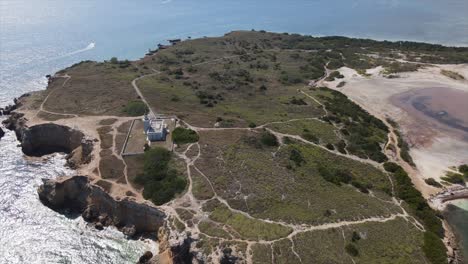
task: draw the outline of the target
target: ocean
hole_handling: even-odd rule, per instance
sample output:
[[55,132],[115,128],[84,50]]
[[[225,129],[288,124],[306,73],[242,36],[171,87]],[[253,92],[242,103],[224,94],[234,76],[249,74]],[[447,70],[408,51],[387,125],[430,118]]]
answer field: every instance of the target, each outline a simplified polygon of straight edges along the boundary
[[[423,41],[451,45],[468,46],[468,0],[437,0],[290,0],[286,1],[268,0],[249,0],[227,1],[203,0],[76,0],[61,1],[53,0],[0,0],[0,107],[11,103],[13,99],[24,93],[46,88],[46,76],[82,60],[105,60],[115,56],[121,59],[138,59],[150,49],[172,38],[215,36],[234,30],[260,29],[278,32],[290,32],[315,35],[340,35],[378,39]],[[56,213],[41,205],[35,192],[42,178],[54,178],[61,175],[74,173],[63,167],[63,156],[54,155],[45,160],[29,160],[23,156],[12,133],[8,132],[0,142],[0,263],[134,263],[149,245],[141,241],[128,241],[118,232],[111,228],[103,232],[98,232],[87,226],[81,218],[69,219]]]

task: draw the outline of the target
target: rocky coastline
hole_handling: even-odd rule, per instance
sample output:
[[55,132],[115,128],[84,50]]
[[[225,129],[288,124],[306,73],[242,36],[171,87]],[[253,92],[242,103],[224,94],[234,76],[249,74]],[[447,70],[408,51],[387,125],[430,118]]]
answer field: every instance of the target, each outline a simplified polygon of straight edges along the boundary
[[[136,239],[143,237],[158,241],[160,254],[154,255],[150,252],[146,252],[138,261],[138,263],[191,263],[195,255],[191,251],[192,239],[186,234],[179,234],[168,227],[165,213],[154,206],[144,203],[139,203],[130,197],[120,198],[115,198],[110,195],[101,187],[93,184],[88,176],[78,175],[74,176],[64,176],[54,180],[43,179],[43,183],[38,189],[39,198],[42,203],[53,210],[70,217],[82,216],[85,221],[94,225],[96,229],[101,230],[107,226],[114,226],[130,239]],[[93,149],[98,140],[86,137],[81,131],[62,125],[51,123],[40,124],[28,127],[28,121],[23,114],[18,111],[10,111],[7,119],[3,121],[5,128],[14,132],[21,146],[23,153],[28,156],[39,157],[57,152],[66,153],[67,166],[76,169],[91,162]],[[21,105],[20,100],[15,100],[15,104],[8,109],[18,109]]]
[[86,176],[74,176],[70,177],[66,177],[55,180],[43,180],[43,184],[38,189],[39,197],[42,203],[53,210],[71,215],[81,215],[85,221],[93,223],[97,229],[101,229],[106,226],[115,226],[126,235],[131,238],[136,238],[142,236],[150,237],[156,235],[160,227],[164,225],[165,214],[156,208],[145,204],[141,204],[126,198],[119,200],[114,199],[102,189],[100,187],[92,185]]

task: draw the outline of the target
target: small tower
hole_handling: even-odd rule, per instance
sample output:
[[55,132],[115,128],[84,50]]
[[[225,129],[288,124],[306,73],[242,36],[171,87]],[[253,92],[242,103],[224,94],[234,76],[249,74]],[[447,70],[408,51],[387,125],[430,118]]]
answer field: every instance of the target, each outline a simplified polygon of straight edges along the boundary
[[144,127],[144,133],[146,134],[148,130],[149,130],[151,126],[150,119],[149,120],[148,115],[146,112],[143,119]]

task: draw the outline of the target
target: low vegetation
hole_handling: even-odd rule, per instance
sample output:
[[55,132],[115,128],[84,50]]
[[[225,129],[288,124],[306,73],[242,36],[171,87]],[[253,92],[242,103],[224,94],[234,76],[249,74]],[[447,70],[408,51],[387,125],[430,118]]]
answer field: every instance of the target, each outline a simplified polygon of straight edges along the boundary
[[346,148],[348,152],[362,158],[368,158],[379,162],[383,162],[387,160],[386,156],[382,152],[382,146],[386,143],[388,130],[385,124],[380,120],[374,117],[355,103],[354,103],[341,93],[327,88],[319,88],[313,93],[322,100],[329,113],[323,120],[336,125],[342,127],[341,131],[348,143]]
[[[197,246],[207,255],[218,249],[226,255],[231,255],[227,244],[235,245],[240,253],[248,251],[246,243],[229,239],[270,240],[284,238],[293,232],[291,228],[259,219],[269,219],[297,225],[316,225],[376,217],[385,217],[401,212],[401,208],[392,203],[392,185],[387,175],[374,166],[338,155],[322,147],[380,162],[387,161],[381,149],[387,142],[388,129],[385,125],[340,93],[324,88],[314,88],[308,92],[323,103],[328,113],[326,117],[321,105],[300,92],[309,81],[325,76],[325,66],[334,71],[328,80],[340,79],[339,67],[348,66],[365,75],[367,69],[382,65],[393,78],[400,72],[418,70],[419,64],[395,62],[388,58],[397,58],[424,63],[468,63],[468,49],[411,42],[395,42],[339,37],[321,37],[241,31],[229,33],[222,37],[183,41],[166,49],[150,51],[151,55],[135,62],[121,61],[116,58],[102,63],[86,61],[60,72],[74,77],[65,84],[63,77],[53,81],[44,93],[54,92],[55,100],[48,100],[43,107],[49,111],[87,115],[102,115],[139,116],[147,111],[130,83],[136,78],[149,74],[137,82],[148,103],[162,114],[176,115],[188,123],[202,127],[251,127],[253,130],[205,131],[196,132],[185,128],[174,129],[172,136],[177,145],[200,141],[201,156],[191,168],[193,194],[196,199],[204,200],[204,218],[201,222],[191,221],[199,214],[178,207],[180,221],[175,218],[168,219],[179,231],[198,222],[201,232]],[[270,244],[250,244],[254,263],[289,263],[301,261],[305,263],[349,263],[351,257],[358,263],[443,263],[446,257],[441,238],[443,231],[439,218],[413,186],[406,172],[395,163],[383,163],[395,185],[396,196],[405,201],[408,211],[424,224],[425,234],[401,217],[384,222],[367,222],[337,229],[317,230],[296,234],[289,239],[281,239]],[[187,181],[177,157],[164,148],[147,149],[142,162],[141,157],[125,157],[129,178],[136,187],[144,187],[143,196],[157,204],[166,203],[186,188]],[[271,132],[254,128],[270,122],[283,122],[267,125],[269,130],[295,135],[322,146],[318,146],[285,137],[282,143]],[[408,145],[399,139],[402,158],[412,165]],[[109,148],[112,136],[104,129],[100,132],[102,147]],[[459,168],[460,174],[467,174],[468,167]],[[162,72],[155,76],[152,68]],[[250,217],[228,207],[248,213]],[[217,200],[221,197],[230,207]],[[113,160],[106,167],[112,168]]]
[[216,202],[215,207],[212,211],[209,216],[211,220],[228,225],[235,230],[235,232],[241,236],[241,238],[255,240],[272,240],[284,237],[291,233],[293,229],[277,224],[273,224],[254,219],[249,218],[239,213],[235,213],[228,209],[225,205]]
[[182,174],[178,170],[172,153],[163,148],[155,147],[145,152],[144,159],[144,172],[135,178],[136,183],[144,186],[143,195],[145,199],[151,200],[154,204],[159,205],[163,204],[169,201],[178,193],[182,192],[185,188],[186,184],[186,180]]
[[464,76],[458,73],[453,71],[447,70],[442,69],[441,72],[441,74],[446,76],[452,79],[457,80],[464,80],[465,78]]
[[141,116],[148,112],[148,108],[144,102],[140,101],[131,101],[124,107],[123,111],[130,116]]
[[426,229],[426,232],[424,236],[424,243],[423,250],[430,261],[435,264],[437,263],[446,263],[447,256],[446,255],[446,249],[441,239],[444,237],[444,230],[442,226],[442,223],[435,211],[431,209],[419,191],[415,188],[406,172],[398,164],[388,162],[384,164],[384,169],[393,174],[395,181],[395,186],[396,196],[404,201],[408,204],[412,211],[424,225]]
[[275,135],[267,131],[263,131],[261,137],[261,143],[266,146],[273,147],[278,146],[278,140]]
[[338,144],[340,140],[337,135],[335,127],[329,123],[321,120],[313,119],[309,119],[307,120],[300,120],[282,123],[278,123],[269,125],[267,127],[273,130],[284,134],[288,134],[300,136],[306,140],[318,144],[322,144],[324,145],[329,143],[334,145]]
[[181,144],[194,143],[198,141],[199,137],[196,131],[189,129],[181,127],[176,127],[172,133],[172,137],[173,141],[177,144]]
[[385,73],[390,75],[403,72],[410,72],[417,71],[421,66],[421,65],[413,63],[407,63],[395,62],[391,62],[393,63],[389,63],[385,68]]
[[333,72],[329,74],[329,75],[325,80],[330,82],[335,80],[336,79],[341,79],[345,77],[338,71],[333,71]]
[[460,173],[452,172],[447,172],[445,176],[441,177],[441,179],[449,183],[456,184],[465,185],[465,180],[466,180],[464,175]]
[[442,188],[442,184],[441,184],[433,178],[427,178],[429,179],[425,179],[426,184],[433,186],[437,188]]
[[412,166],[415,167],[416,165],[413,160],[409,152],[410,150],[410,148],[408,144],[404,139],[400,132],[396,130],[394,130],[394,131],[397,136],[398,140],[397,144],[400,149],[400,157],[406,162]]

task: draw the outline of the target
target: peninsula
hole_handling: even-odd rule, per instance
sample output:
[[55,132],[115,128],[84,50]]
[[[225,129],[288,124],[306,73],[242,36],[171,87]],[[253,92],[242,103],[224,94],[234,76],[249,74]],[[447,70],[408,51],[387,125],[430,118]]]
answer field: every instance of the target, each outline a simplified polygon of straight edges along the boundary
[[[57,152],[67,152],[67,165],[76,170],[76,176],[67,175],[54,181],[45,181],[38,191],[42,202],[55,211],[79,214],[98,229],[113,225],[131,238],[149,237],[158,241],[159,247],[141,257],[139,263],[445,263],[461,263],[460,252],[448,225],[439,211],[453,187],[462,198],[467,175],[462,164],[468,163],[467,143],[468,112],[463,104],[468,97],[468,49],[421,43],[379,41],[341,37],[316,37],[260,31],[235,31],[220,37],[170,41],[172,45],[160,45],[135,62],[113,58],[105,62],[83,61],[50,76],[47,90],[26,94],[17,100],[6,127],[15,131],[24,153],[29,156],[42,156]],[[457,97],[458,108],[446,102]]]

